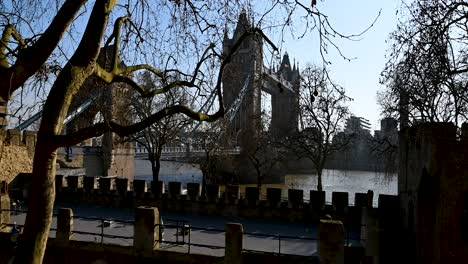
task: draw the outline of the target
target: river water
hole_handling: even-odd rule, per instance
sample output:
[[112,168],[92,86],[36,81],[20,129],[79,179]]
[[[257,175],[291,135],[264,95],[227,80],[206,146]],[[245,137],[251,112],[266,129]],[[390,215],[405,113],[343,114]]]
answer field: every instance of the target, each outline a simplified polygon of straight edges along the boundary
[[[357,192],[365,193],[369,190],[374,190],[374,205],[376,206],[378,202],[378,194],[386,194],[397,195],[397,177],[395,173],[390,175],[382,173],[365,171],[351,171],[329,170],[324,170],[322,178],[323,190],[326,191],[326,202],[330,203],[332,192],[340,191],[349,193],[349,200],[350,204],[354,204],[354,194]],[[202,173],[197,164],[192,164],[167,161],[162,161],[160,176],[160,180],[165,182],[174,181],[180,181],[184,185],[189,182],[196,182],[201,183],[202,179]],[[283,189],[282,197],[287,198],[287,189],[300,189],[304,190],[304,199],[309,201],[309,190],[317,190],[317,176],[313,174],[290,174],[285,176],[285,182],[280,184],[265,184],[265,187],[275,187]],[[135,175],[136,179],[143,179],[149,182],[152,180],[151,163],[147,160],[135,159]]]

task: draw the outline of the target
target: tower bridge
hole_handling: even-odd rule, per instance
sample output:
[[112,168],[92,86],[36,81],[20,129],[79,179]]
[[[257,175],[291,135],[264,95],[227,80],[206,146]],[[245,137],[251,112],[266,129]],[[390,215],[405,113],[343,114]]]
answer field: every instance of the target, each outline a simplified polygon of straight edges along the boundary
[[[250,175],[253,168],[248,168],[247,153],[254,144],[260,134],[262,109],[261,110],[262,91],[271,95],[271,121],[269,129],[269,136],[280,140],[297,129],[298,120],[299,90],[299,82],[300,78],[298,66],[291,63],[287,52],[283,57],[278,69],[267,68],[263,63],[263,40],[258,36],[250,36],[245,39],[241,46],[225,69],[222,79],[223,92],[228,123],[227,133],[236,144],[226,151],[240,158],[241,174]],[[96,118],[112,119],[124,124],[129,123],[128,106],[131,97],[129,88],[121,84],[106,84],[96,78],[90,78],[74,98],[64,125],[65,133],[74,131],[92,125]],[[133,158],[137,151],[140,156],[144,153],[136,148],[130,142],[122,143],[118,136],[108,131],[101,139],[101,149],[92,153],[101,153],[102,171],[100,175],[119,175],[133,178]],[[242,12],[231,39],[225,31],[223,42],[223,53],[230,52],[234,43],[251,25],[246,13]],[[186,156],[197,156],[202,151],[194,149],[184,150],[167,148],[163,155],[179,158]],[[112,52],[113,47],[109,46],[106,50],[102,49],[98,61],[104,68],[108,67],[111,60],[107,58]],[[41,117],[40,112],[18,126],[18,130],[24,130]],[[83,144],[89,146],[94,146],[95,142],[91,139]],[[96,85],[100,86],[99,94],[94,93]],[[185,137],[190,137],[190,133],[184,133]]]

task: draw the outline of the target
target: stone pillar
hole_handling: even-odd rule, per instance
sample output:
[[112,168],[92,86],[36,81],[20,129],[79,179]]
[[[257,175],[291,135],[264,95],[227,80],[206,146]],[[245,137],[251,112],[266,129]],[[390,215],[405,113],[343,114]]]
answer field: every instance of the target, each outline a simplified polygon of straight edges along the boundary
[[337,212],[343,212],[348,205],[349,203],[348,196],[348,192],[332,192],[332,204],[335,208]]
[[86,193],[92,193],[95,187],[96,183],[96,178],[93,176],[84,176],[83,179],[83,188]]
[[128,190],[128,179],[126,178],[116,178],[115,181],[117,193],[120,195],[126,195]]
[[373,264],[377,264],[379,256],[379,232],[378,217],[378,213],[377,209],[369,208],[363,208],[362,211],[361,238],[361,242],[365,249],[365,255],[368,260]]
[[7,136],[6,141],[9,142],[9,145],[14,146],[20,146],[21,144],[21,133],[19,130],[15,129],[8,129],[7,132]]
[[255,206],[257,203],[260,197],[260,189],[257,187],[246,187],[245,190],[245,198],[247,201],[249,205]]
[[133,190],[136,196],[139,197],[143,196],[146,191],[147,187],[146,185],[146,181],[144,180],[134,180],[133,183]]
[[374,192],[372,190],[368,190],[367,195],[367,208],[373,208],[373,200]]
[[199,183],[187,183],[187,193],[188,195],[191,200],[195,200],[198,199],[201,193],[201,187]]
[[160,221],[158,208],[154,207],[149,207],[141,206],[136,209],[135,215],[134,232],[134,244],[135,250],[140,251],[144,251],[151,252],[159,247],[159,228],[160,230],[159,221]]
[[111,178],[109,177],[100,177],[99,180],[99,189],[100,193],[106,194],[110,192],[111,186]]
[[226,223],[225,242],[225,251],[224,264],[238,264],[242,263],[243,238],[243,226],[238,223]]
[[289,202],[292,207],[296,207],[300,206],[303,202],[303,190],[295,189],[288,189],[288,200]]
[[206,194],[208,201],[216,201],[220,196],[220,186],[217,184],[206,184]]
[[73,213],[72,209],[68,208],[60,208],[58,214],[57,219],[57,223],[56,240],[60,243],[68,243],[72,235],[73,227]]
[[[10,210],[10,200],[7,189],[7,184],[5,180],[3,183],[2,181],[2,186],[0,194],[0,209],[3,210]],[[4,224],[2,223],[9,224],[10,222],[10,211],[1,211],[0,214],[0,224]]]
[[33,158],[34,154],[36,143],[37,136],[36,132],[32,131],[24,131],[23,134],[23,144],[26,146],[29,156]]
[[70,191],[77,191],[79,182],[79,176],[70,175],[66,177],[68,189]]
[[169,182],[168,184],[169,192],[171,199],[176,199],[180,197],[182,188],[181,182]]
[[344,255],[345,233],[343,225],[341,221],[331,220],[320,220],[319,229],[319,242],[318,247],[320,263],[327,264],[344,264]]
[[366,193],[355,193],[354,206],[354,207],[358,208],[367,207],[368,205],[368,194]]
[[56,195],[57,195],[62,192],[63,186],[63,181],[64,175],[56,175],[55,180],[55,185]]
[[313,208],[318,211],[319,210],[321,210],[325,204],[325,199],[326,195],[325,191],[311,190],[310,193],[310,203],[312,207]]
[[159,181],[155,182],[156,181],[151,181],[151,191],[155,197],[161,197],[165,190],[164,187],[164,183],[163,181]]
[[276,207],[281,200],[281,189],[277,188],[267,188],[267,201],[268,201],[270,206],[275,207]]
[[229,203],[235,204],[234,203],[239,199],[240,195],[240,186],[238,185],[226,185],[225,188],[225,197]]

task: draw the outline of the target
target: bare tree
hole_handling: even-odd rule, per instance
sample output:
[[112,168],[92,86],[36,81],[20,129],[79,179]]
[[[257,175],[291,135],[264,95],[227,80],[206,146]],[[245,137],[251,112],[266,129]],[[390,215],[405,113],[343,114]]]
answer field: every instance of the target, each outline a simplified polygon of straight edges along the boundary
[[[189,121],[183,115],[172,115],[164,118],[159,121],[147,127],[138,133],[129,136],[129,140],[137,142],[144,147],[148,155],[148,159],[151,164],[153,179],[155,182],[159,181],[159,174],[161,166],[161,157],[164,146],[172,144],[172,145],[181,143],[180,139],[182,128],[187,125]],[[141,98],[137,96],[132,100],[132,113],[137,120],[143,120],[152,115],[152,113],[176,104],[185,104],[184,100],[184,96],[179,93],[183,92],[174,90],[166,93],[162,97],[152,98]],[[146,72],[139,76],[139,81],[146,89],[150,90],[155,89],[158,81],[154,79],[151,75]]]
[[382,82],[388,86],[384,91],[378,93],[378,100],[384,116],[404,118],[403,123],[434,121],[453,122],[458,126],[468,117],[468,71],[466,41],[468,41],[468,4],[464,1],[442,1],[431,0],[427,1],[415,1],[408,5],[403,2],[403,6],[400,12],[403,18],[399,23],[397,29],[391,35],[391,54],[382,75]]
[[302,81],[300,91],[300,130],[290,138],[291,145],[295,152],[298,156],[307,158],[313,163],[318,179],[317,188],[320,192],[323,188],[322,183],[322,172],[328,159],[336,152],[344,149],[350,143],[350,137],[343,133],[341,133],[349,113],[346,103],[350,99],[346,96],[343,88],[333,83],[327,76],[325,68],[318,68],[310,65],[301,73]]
[[248,159],[255,170],[257,182],[257,187],[260,189],[265,179],[267,179],[274,170],[278,166],[282,159],[282,155],[281,148],[278,147],[281,145],[274,141],[274,137],[269,133],[268,128],[268,123],[271,118],[267,112],[263,111],[261,115],[261,121],[256,123],[258,124],[257,133],[255,133],[254,138],[246,153]]
[[[30,1],[0,1],[0,25],[3,29],[0,45],[0,103],[4,104],[24,88],[33,92],[35,97],[40,97],[44,100],[41,124],[39,128],[33,167],[32,187],[23,237],[15,262],[20,263],[41,263],[45,252],[55,196],[55,179],[57,148],[73,145],[90,138],[97,137],[109,131],[123,137],[138,132],[170,115],[181,114],[195,120],[212,122],[223,116],[225,112],[221,86],[222,75],[227,64],[246,38],[255,37],[263,38],[273,51],[277,49],[258,27],[249,28],[235,42],[229,54],[223,54],[217,46],[221,41],[225,26],[230,27],[244,5],[244,1],[133,1],[99,0],[94,2],[82,0],[44,1],[34,0]],[[216,95],[217,111],[201,112],[181,104],[171,105],[153,113],[143,120],[129,124],[122,124],[114,120],[106,120],[67,134],[62,134],[63,124],[72,100],[86,81],[92,77],[106,84],[124,84],[141,96],[147,98],[161,95],[175,89],[184,89],[200,100],[212,93]],[[270,30],[280,29],[280,34],[292,24],[297,13],[301,15],[301,22],[306,24],[305,33],[310,29],[319,31],[320,49],[323,55],[329,43],[335,47],[333,37],[355,37],[355,35],[345,36],[334,30],[326,16],[320,12],[313,1],[310,6],[297,1],[270,1],[261,8],[268,11],[260,13],[253,12],[258,22]],[[161,85],[157,89],[149,90],[137,83],[132,76],[139,71],[151,72]],[[102,44],[107,48],[112,45],[113,51],[105,68],[97,63]],[[93,88],[98,93],[101,86]]]

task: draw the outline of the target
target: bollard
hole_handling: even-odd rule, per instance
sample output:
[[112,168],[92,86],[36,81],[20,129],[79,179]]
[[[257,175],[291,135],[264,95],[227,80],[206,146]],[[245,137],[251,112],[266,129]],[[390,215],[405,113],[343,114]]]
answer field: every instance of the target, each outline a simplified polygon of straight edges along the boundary
[[134,246],[137,251],[142,251],[151,252],[159,247],[159,237],[160,221],[158,208],[154,207],[149,207],[141,206],[136,208],[135,214],[134,233]]
[[68,208],[60,208],[58,214],[57,219],[57,223],[56,240],[61,243],[65,243],[69,242],[72,235],[73,227],[73,213],[72,209]]
[[333,220],[320,220],[319,229],[319,243],[318,248],[320,263],[333,264],[344,264],[344,255],[345,233],[343,225],[341,221]]
[[242,263],[243,238],[243,226],[238,223],[226,223],[225,242],[225,251],[224,264],[238,264]]

